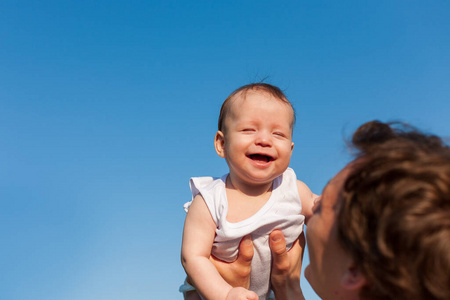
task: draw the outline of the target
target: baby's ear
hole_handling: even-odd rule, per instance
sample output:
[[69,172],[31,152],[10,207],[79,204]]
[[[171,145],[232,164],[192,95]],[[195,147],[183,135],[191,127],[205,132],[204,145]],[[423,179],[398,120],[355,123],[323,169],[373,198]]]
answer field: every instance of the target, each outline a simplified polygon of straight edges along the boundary
[[217,131],[214,142],[216,152],[220,157],[224,158],[226,157],[225,148],[225,139],[224,135],[222,131]]
[[352,264],[352,266],[351,264],[343,275],[342,279],[341,284],[345,289],[350,290],[359,290],[365,285],[367,281],[364,275],[361,271],[360,268]]

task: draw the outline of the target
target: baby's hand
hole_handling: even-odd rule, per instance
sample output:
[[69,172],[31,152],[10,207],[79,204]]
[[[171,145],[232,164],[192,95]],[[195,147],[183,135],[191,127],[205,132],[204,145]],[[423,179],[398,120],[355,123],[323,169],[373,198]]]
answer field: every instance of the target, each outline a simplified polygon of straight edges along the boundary
[[236,287],[231,289],[226,298],[226,300],[257,300],[259,299],[258,295],[254,292],[241,287]]

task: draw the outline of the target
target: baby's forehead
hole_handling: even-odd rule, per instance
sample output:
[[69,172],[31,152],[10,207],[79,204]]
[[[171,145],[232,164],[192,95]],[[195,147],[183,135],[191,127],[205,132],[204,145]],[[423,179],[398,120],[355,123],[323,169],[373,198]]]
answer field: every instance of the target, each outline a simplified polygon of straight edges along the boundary
[[[246,112],[241,110],[241,106],[251,97],[254,99],[256,99],[251,96],[264,96],[259,98],[259,102],[254,103],[254,105],[264,105],[264,101],[273,101],[281,104],[286,106],[292,113],[292,119],[294,119],[294,110],[290,102],[286,99],[281,99],[269,92],[264,90],[247,90],[245,91],[241,91],[235,95],[230,100],[229,111],[229,115],[235,117],[237,113],[241,114]],[[293,122],[290,119],[289,122]]]
[[[251,90],[247,90],[238,92],[237,94],[232,97],[230,104],[230,109],[237,108],[238,110],[240,105],[241,105],[247,100],[251,97],[254,99],[252,96],[261,96],[263,97],[259,98],[261,100],[261,104],[265,101],[273,101],[287,105],[293,112],[293,109],[290,103],[287,99],[281,99],[278,97],[267,91],[260,89],[257,90],[253,89]],[[259,106],[259,103],[255,104]]]
[[259,95],[264,96],[268,98],[272,98],[275,100],[280,101],[284,101],[280,99],[279,99],[272,94],[274,93],[270,93],[270,92],[263,89],[258,89],[254,88],[252,89],[244,90],[240,91],[234,95],[232,99],[235,101],[240,99],[243,100],[247,99],[250,96]]

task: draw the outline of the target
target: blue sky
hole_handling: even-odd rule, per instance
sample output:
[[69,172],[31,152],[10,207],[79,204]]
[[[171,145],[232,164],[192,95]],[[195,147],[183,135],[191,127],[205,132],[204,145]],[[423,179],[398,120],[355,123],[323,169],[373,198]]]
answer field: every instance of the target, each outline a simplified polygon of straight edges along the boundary
[[[296,108],[298,121],[294,133],[295,148],[291,163],[297,174],[315,193],[320,193],[324,185],[350,159],[343,140],[360,124],[373,119],[409,122],[428,132],[450,137],[450,3],[446,1],[195,1],[4,1],[0,3],[0,266],[0,299],[109,299],[182,299],[177,290],[184,277],[179,258],[184,213],[182,204],[190,199],[188,181],[191,176],[221,175],[227,172],[226,163],[215,154],[213,142],[220,105],[230,92],[241,85],[263,79],[282,88]],[[303,278],[302,285],[307,299],[318,299]]]

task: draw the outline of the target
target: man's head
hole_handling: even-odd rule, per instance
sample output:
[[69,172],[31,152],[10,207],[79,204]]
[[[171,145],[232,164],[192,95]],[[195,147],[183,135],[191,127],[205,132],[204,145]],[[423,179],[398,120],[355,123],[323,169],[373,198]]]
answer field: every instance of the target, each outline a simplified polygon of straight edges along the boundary
[[368,283],[361,293],[369,299],[450,299],[450,149],[438,137],[423,134],[414,129],[403,126],[399,128],[375,121],[364,124],[353,135],[353,144],[359,151],[355,164],[347,178],[340,195],[337,216],[338,238],[345,249],[349,252],[366,278]]
[[373,121],[362,125],[353,136],[353,145],[358,151],[357,158],[335,177],[324,190],[322,199],[308,225],[307,235],[311,262],[305,273],[312,286],[323,299],[450,299],[450,149],[437,137],[423,134],[411,128]]

